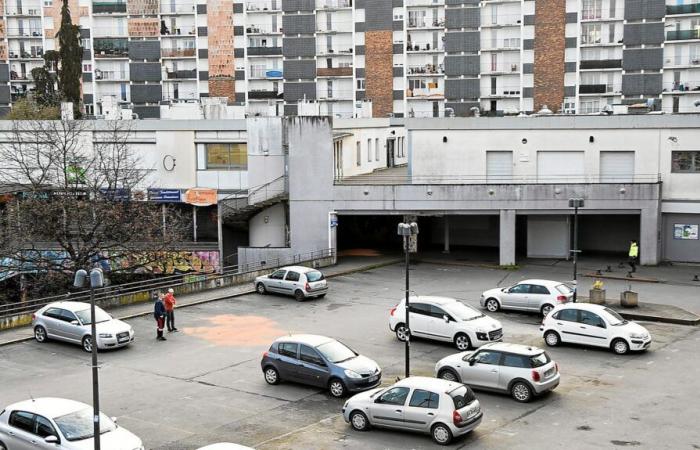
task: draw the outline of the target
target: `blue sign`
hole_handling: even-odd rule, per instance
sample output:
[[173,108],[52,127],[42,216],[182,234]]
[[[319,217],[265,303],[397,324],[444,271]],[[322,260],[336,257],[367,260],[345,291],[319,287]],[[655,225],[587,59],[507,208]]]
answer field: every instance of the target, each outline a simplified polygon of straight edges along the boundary
[[108,200],[113,201],[125,201],[130,200],[131,194],[129,189],[121,188],[112,189],[106,188],[100,188],[99,192],[102,196]]
[[181,191],[178,189],[148,189],[148,200],[150,201],[164,203],[178,203],[182,201],[181,196]]

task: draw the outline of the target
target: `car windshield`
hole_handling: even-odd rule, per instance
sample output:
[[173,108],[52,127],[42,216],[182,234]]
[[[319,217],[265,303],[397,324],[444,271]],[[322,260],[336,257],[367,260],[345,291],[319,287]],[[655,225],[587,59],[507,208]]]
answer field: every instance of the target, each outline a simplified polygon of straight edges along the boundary
[[316,348],[327,360],[333,363],[339,363],[353,358],[358,356],[355,352],[343,344],[337,341],[331,341],[320,345]]
[[[74,441],[88,439],[94,437],[93,428],[93,408],[86,408],[81,410],[62,416],[53,419],[67,441]],[[113,421],[100,412],[100,434],[102,434],[113,431],[117,428]]]
[[324,278],[323,274],[319,271],[311,271],[306,273],[306,275],[308,282],[314,282],[319,281],[324,279]]
[[485,316],[482,313],[460,302],[455,302],[454,304],[450,304],[448,308],[450,313],[458,319],[466,321],[476,319]]
[[[75,313],[83,325],[88,325],[92,323],[91,320],[90,308],[80,311],[76,311]],[[105,311],[98,307],[95,308],[96,323],[105,322],[111,320],[111,316],[108,315]]]
[[542,353],[538,355],[532,356],[528,359],[530,359],[531,367],[533,368],[537,368],[545,365],[549,363],[551,360],[547,354],[543,352],[544,353]]
[[452,399],[454,403],[456,409],[458,410],[468,405],[474,401],[475,397],[471,389],[464,385],[462,385],[453,390],[448,393]]
[[609,321],[612,326],[621,325],[628,323],[628,321],[626,320],[620,315],[615,311],[609,308],[605,308],[604,310],[610,317],[609,316]]
[[574,291],[567,285],[563,284],[560,284],[556,286],[556,288],[560,293],[565,295],[570,294]]

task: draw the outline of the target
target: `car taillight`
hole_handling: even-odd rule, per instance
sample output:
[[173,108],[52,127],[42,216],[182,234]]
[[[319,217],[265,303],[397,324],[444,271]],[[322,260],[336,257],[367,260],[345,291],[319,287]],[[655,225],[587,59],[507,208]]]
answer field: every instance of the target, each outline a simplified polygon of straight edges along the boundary
[[567,297],[563,295],[559,295],[557,298],[557,301],[561,303],[565,303],[567,301]]
[[32,314],[32,321],[36,320],[36,314],[34,314],[36,313]]
[[395,307],[393,307],[390,311],[390,315],[393,316],[394,316],[394,314],[397,308]]
[[268,357],[268,353],[266,350],[263,354],[263,357]]
[[533,369],[531,376],[532,374],[532,380],[536,382],[539,382],[540,380],[540,375],[538,371],[534,370]]
[[454,410],[453,415],[453,422],[455,425],[459,425],[462,421],[462,418],[460,414],[457,410]]
[[305,289],[308,293],[311,289],[311,288],[308,282],[305,285]]

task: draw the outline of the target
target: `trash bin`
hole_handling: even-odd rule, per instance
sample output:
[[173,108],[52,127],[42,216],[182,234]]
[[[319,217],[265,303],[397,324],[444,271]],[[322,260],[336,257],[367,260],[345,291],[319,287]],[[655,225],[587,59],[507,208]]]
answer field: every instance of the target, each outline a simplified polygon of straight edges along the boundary
[[606,290],[602,289],[591,289],[589,292],[589,302],[593,304],[606,305]]
[[622,307],[638,307],[638,293],[631,291],[627,290],[622,292],[620,298],[620,303]]

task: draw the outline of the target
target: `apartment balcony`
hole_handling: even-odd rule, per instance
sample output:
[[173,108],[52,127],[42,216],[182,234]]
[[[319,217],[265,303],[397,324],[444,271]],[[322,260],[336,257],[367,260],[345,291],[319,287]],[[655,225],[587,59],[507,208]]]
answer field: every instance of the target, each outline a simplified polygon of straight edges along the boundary
[[593,47],[594,46],[608,47],[613,46],[623,46],[622,36],[616,42],[615,40],[609,41],[604,41],[600,36],[586,35],[582,35],[580,38],[580,45],[583,46]]
[[318,10],[327,10],[331,11],[335,10],[350,9],[352,8],[352,0],[317,0],[316,6]]
[[93,46],[94,54],[96,59],[103,58],[128,58],[128,39],[93,38]]
[[329,24],[325,22],[317,21],[316,24],[316,33],[335,34],[346,34],[354,32],[354,21],[342,21],[334,20]]
[[31,72],[17,72],[11,69],[10,74],[10,81],[13,82],[25,82],[29,81],[34,82]]
[[693,40],[700,39],[700,28],[697,28],[689,30],[675,30],[666,32],[666,41]]
[[405,7],[445,7],[445,0],[404,0]]
[[171,71],[166,69],[166,75],[165,80],[175,80],[192,79],[197,80],[197,69]]
[[423,65],[416,65],[408,66],[407,75],[410,76],[427,76],[444,75],[444,68],[442,64],[438,65],[430,64],[425,64]]
[[22,51],[19,53],[12,51],[9,52],[9,59],[14,60],[43,60],[43,48],[35,48],[32,52]]
[[354,94],[352,90],[335,90],[331,91],[321,90],[321,92],[317,93],[317,99],[320,101],[354,101]]
[[624,20],[624,8],[617,8],[611,11],[610,9],[606,8],[592,8],[590,9],[581,11],[580,15],[581,19],[581,22],[603,22],[620,21]]
[[23,2],[14,2],[14,4],[7,3],[5,7],[5,16],[24,17],[41,17],[42,13],[41,8],[41,4],[37,2],[32,4],[23,4]]
[[161,56],[164,58],[189,58],[196,57],[196,48],[186,48],[172,49],[162,48],[161,51]]
[[317,77],[344,77],[349,76],[350,78],[353,74],[353,69],[350,65],[346,67],[324,68],[317,68]]
[[95,38],[115,38],[128,37],[128,32],[126,28],[122,27],[113,27],[97,26],[93,31]]
[[521,46],[521,42],[519,38],[508,38],[504,39],[486,39],[481,41],[481,50],[493,52],[494,51],[519,51]]
[[282,55],[282,47],[247,47],[247,56],[273,56]]
[[432,43],[423,43],[413,42],[409,41],[406,46],[406,51],[409,53],[436,53],[444,52],[444,48],[440,43],[436,46]]
[[501,99],[516,98],[520,98],[521,92],[519,86],[512,86],[508,87],[503,87],[499,89],[491,90],[486,94],[481,94],[481,99]]
[[520,63],[502,63],[500,64],[487,64],[481,66],[481,73],[491,75],[520,75]]
[[171,28],[167,26],[162,25],[160,32],[161,37],[168,38],[175,38],[183,36],[196,36],[196,30],[194,26],[178,26]]
[[693,4],[671,5],[666,5],[666,15],[685,15],[700,14],[700,3],[695,3]]
[[246,12],[249,14],[262,13],[282,13],[282,0],[248,0],[245,5]]
[[579,66],[581,70],[592,69],[622,69],[622,59],[608,59],[606,60],[584,60],[580,61],[580,66]]
[[521,24],[521,15],[500,15],[496,16],[488,15],[483,15],[481,18],[481,28],[494,28],[515,27],[519,27]]
[[193,1],[179,1],[175,2],[167,1],[162,1],[160,7],[160,11],[161,15],[180,15],[195,14],[196,9],[195,5]]
[[246,28],[246,33],[250,35],[277,35],[282,33],[282,28],[279,26],[274,27],[270,24],[256,24],[258,25],[249,24]]
[[127,6],[126,1],[102,1],[98,2],[92,2],[92,10],[93,14],[126,14],[127,10]]
[[279,99],[283,98],[283,93],[275,91],[259,90],[249,90],[247,95],[249,100],[260,100],[275,99]]
[[670,82],[663,83],[663,94],[700,94],[700,79],[692,81]]
[[336,47],[332,48],[322,47],[318,47],[316,51],[317,55],[318,56],[335,57],[352,56],[353,52],[353,47],[344,48]]
[[433,20],[422,18],[420,19],[414,19],[416,20],[409,19],[407,23],[407,29],[445,29],[445,22],[444,18],[440,18]]
[[676,68],[700,68],[700,56],[692,56],[694,57],[686,56],[679,56],[672,59],[670,58],[665,59],[664,63],[664,67],[669,68],[669,67]]
[[251,68],[249,75],[249,79],[268,79],[277,80],[283,78],[283,72],[282,70],[262,68],[263,69],[257,68]]
[[129,73],[126,71],[106,71],[98,69],[95,69],[94,74],[96,81],[113,82],[121,82],[129,80]]
[[584,95],[617,95],[621,94],[621,84],[579,84],[579,94]]
[[9,38],[18,38],[39,39],[43,39],[42,32],[40,25],[37,29],[17,28],[14,27],[6,29],[6,36]]
[[444,99],[444,92],[443,88],[439,87],[429,87],[425,88],[407,89],[406,92],[406,98],[414,100],[437,99]]

